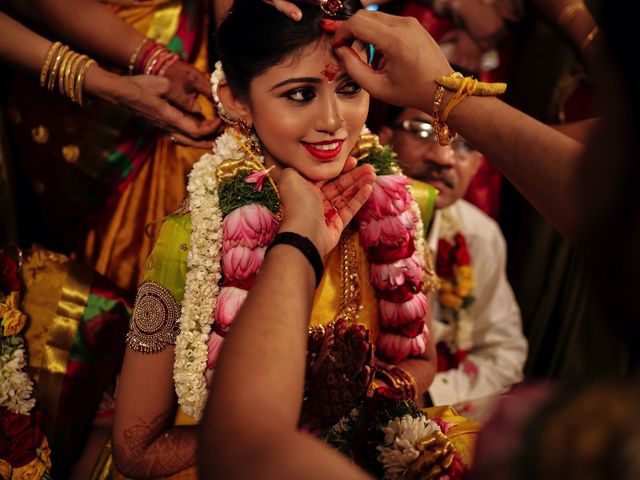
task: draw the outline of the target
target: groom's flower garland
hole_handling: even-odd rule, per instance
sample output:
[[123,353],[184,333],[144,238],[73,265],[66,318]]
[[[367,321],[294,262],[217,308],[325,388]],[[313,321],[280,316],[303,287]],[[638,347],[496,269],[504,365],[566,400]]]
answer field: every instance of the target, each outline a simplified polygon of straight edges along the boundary
[[[228,130],[216,140],[213,154],[204,155],[195,165],[190,175],[188,188],[191,212],[191,249],[188,256],[188,269],[175,355],[174,377],[179,403],[187,414],[200,419],[207,395],[205,371],[214,367],[224,337],[251,287],[263,260],[265,250],[277,231],[278,221],[275,215],[280,207],[275,185],[258,157],[245,146],[250,142],[234,130]],[[423,293],[424,265],[420,254],[426,251],[423,226],[418,206],[408,190],[409,180],[400,172],[390,149],[381,147],[376,143],[367,152],[366,162],[373,164],[379,176],[372,197],[361,210],[358,217],[362,242],[372,266],[372,282],[379,300],[381,331],[377,348],[383,360],[397,364],[409,355],[419,355],[424,352],[429,333],[424,318],[429,307]],[[214,92],[223,77],[217,64],[211,78]]]

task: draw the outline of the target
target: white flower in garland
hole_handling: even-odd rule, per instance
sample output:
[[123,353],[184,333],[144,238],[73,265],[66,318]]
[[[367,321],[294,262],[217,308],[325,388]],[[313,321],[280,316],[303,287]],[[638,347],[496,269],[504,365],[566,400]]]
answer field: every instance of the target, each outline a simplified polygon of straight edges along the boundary
[[414,417],[408,414],[400,418],[396,418],[388,423],[382,430],[385,435],[384,444],[377,447],[380,452],[378,459],[384,466],[384,480],[393,480],[405,478],[407,471],[415,460],[420,456],[419,444],[439,431],[438,425],[424,416]]
[[23,342],[15,338],[2,338],[0,346],[0,406],[4,406],[10,411],[17,414],[28,414],[35,404],[35,399],[31,397],[33,390],[33,384],[31,378],[25,370],[27,364]]
[[221,278],[220,249],[222,242],[222,214],[219,207],[218,188],[216,169],[223,160],[238,154],[238,149],[233,139],[226,133],[218,138],[214,147],[215,154],[205,154],[194,166],[189,177],[188,189],[190,199],[191,223],[190,251],[187,258],[187,271],[184,297],[179,321],[180,331],[176,341],[174,372],[174,381],[179,403],[187,414],[197,419],[201,416],[207,396],[205,373],[207,357],[207,342],[211,327],[211,320],[219,292],[219,282]]

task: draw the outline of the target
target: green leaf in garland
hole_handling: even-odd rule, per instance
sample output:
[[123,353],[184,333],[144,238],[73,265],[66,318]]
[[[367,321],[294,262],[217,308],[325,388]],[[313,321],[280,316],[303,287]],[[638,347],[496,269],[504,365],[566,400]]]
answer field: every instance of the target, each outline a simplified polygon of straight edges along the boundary
[[372,165],[377,175],[391,175],[399,173],[400,169],[397,163],[395,152],[388,146],[384,146],[381,148],[372,148],[367,155],[360,163],[368,163]]
[[225,216],[235,209],[251,204],[258,203],[269,209],[272,213],[277,214],[280,210],[280,201],[277,193],[269,181],[265,181],[261,191],[256,190],[253,184],[246,183],[245,180],[249,173],[243,172],[228,180],[221,183],[219,189],[219,198],[220,206],[223,216]]

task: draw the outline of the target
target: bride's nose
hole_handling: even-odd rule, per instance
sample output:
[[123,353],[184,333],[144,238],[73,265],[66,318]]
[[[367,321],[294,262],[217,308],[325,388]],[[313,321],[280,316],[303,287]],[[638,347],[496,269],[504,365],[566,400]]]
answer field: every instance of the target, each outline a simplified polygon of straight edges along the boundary
[[344,122],[339,106],[335,100],[336,99],[328,99],[320,104],[319,111],[316,120],[316,129],[319,131],[329,133],[334,133],[339,129],[340,129]]

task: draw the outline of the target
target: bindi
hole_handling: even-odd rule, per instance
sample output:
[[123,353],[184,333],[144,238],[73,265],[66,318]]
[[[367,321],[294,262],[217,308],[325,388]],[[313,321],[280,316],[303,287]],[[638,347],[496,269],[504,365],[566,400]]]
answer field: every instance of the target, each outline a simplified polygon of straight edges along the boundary
[[338,74],[340,71],[340,67],[336,65],[331,63],[326,63],[321,73],[328,81],[328,82],[332,82]]

